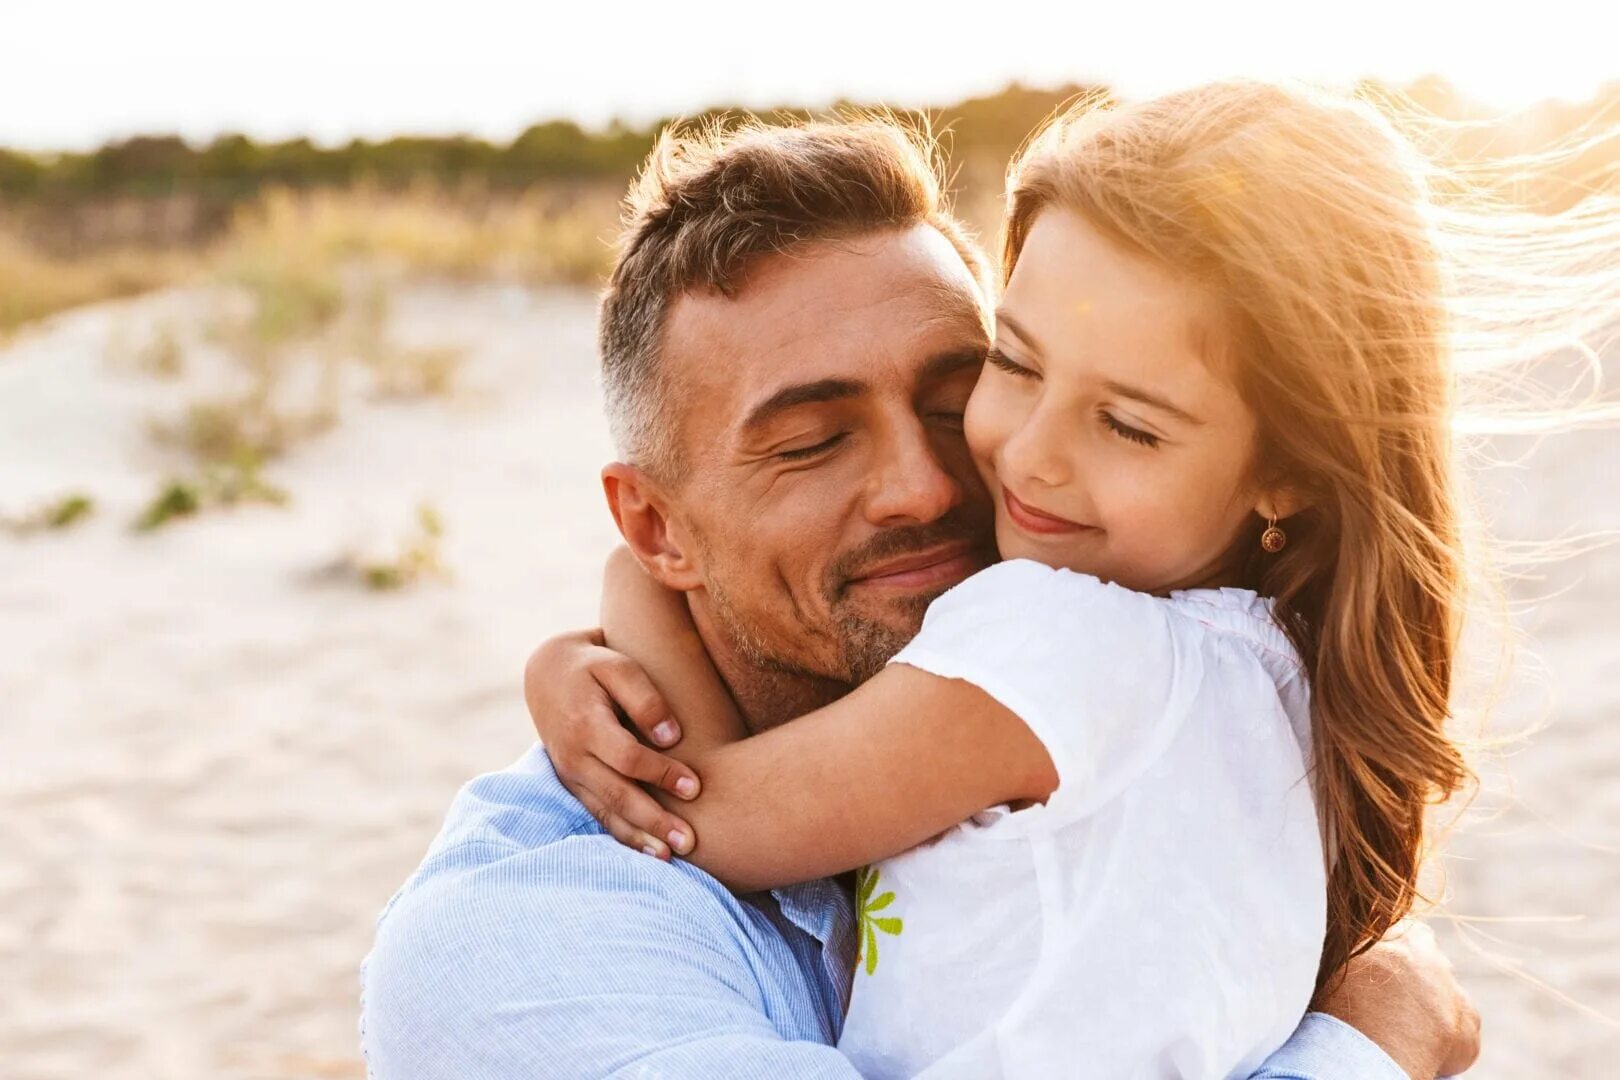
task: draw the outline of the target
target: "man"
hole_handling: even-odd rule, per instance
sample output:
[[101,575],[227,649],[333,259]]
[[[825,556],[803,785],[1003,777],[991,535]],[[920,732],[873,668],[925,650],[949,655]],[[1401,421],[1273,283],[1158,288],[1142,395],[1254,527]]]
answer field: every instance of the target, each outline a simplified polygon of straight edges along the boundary
[[[703,642],[753,731],[766,729],[832,700],[874,673],[917,629],[929,601],[991,560],[991,509],[961,435],[961,415],[986,346],[990,290],[982,258],[944,210],[928,151],[893,125],[865,121],[664,140],[631,192],[625,240],[600,314],[604,380],[610,422],[622,459],[602,473],[609,504],[630,551],[659,582],[684,591]],[[363,977],[362,1039],[374,1075],[395,1080],[423,1077],[855,1077],[835,1048],[849,991],[855,946],[850,898],[838,882],[824,880],[739,898],[687,862],[653,860],[615,842],[629,808],[608,782],[580,784],[590,807],[567,794],[548,755],[538,747],[515,766],[467,785],[422,866],[385,909]],[[1376,950],[1322,1003],[1294,1035],[1260,1077],[1426,1078],[1471,1062],[1477,1038],[1472,1011],[1431,942],[1420,934]],[[589,639],[564,637],[540,653],[540,678],[561,678],[585,712],[624,695],[622,665]],[[635,741],[626,733],[621,759],[594,765],[634,774]],[[626,701],[645,729],[655,718]]]

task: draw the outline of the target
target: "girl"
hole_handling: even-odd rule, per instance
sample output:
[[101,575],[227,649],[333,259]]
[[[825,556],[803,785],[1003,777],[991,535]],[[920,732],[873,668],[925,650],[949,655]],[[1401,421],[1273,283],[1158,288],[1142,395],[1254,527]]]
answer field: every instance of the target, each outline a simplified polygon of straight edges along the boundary
[[[609,642],[645,662],[687,733],[681,756],[703,777],[703,795],[682,807],[701,840],[688,857],[739,892],[856,869],[861,959],[840,1047],[865,1076],[1245,1076],[1288,1037],[1320,981],[1384,934],[1413,905],[1428,804],[1453,794],[1469,775],[1446,731],[1463,583],[1449,439],[1457,278],[1416,157],[1371,108],[1301,90],[1226,82],[1119,109],[1076,108],[1037,137],[1012,168],[996,341],[965,414],[965,432],[994,500],[1001,562],[942,596],[892,666],[837,703],[748,740],[676,597],[661,593],[625,555],[610,564],[603,620]],[[959,716],[960,739],[948,747],[921,741],[906,716]],[[964,785],[929,785],[935,773],[974,778]],[[568,728],[540,735],[556,754]]]

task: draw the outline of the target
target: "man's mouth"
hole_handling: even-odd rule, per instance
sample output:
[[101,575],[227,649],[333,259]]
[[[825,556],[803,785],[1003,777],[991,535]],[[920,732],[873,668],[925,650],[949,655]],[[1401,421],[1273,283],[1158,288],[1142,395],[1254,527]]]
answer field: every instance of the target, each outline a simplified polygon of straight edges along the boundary
[[1093,530],[1096,526],[1090,526],[1052,515],[1030,506],[1017,498],[1009,488],[1003,488],[1003,502],[1009,516],[1020,529],[1028,533],[1043,535],[1071,535]]
[[849,586],[863,586],[908,592],[957,584],[983,567],[983,559],[974,544],[965,540],[936,545],[923,550],[892,558],[865,569],[860,575],[849,580]]

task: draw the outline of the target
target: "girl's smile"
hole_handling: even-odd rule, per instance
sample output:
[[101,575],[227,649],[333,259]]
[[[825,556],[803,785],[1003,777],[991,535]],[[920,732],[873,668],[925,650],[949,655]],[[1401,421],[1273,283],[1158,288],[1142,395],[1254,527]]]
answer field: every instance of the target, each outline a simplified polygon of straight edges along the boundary
[[1027,504],[1018,498],[1010,489],[1003,488],[1003,503],[1007,517],[1013,524],[1027,532],[1045,536],[1074,534],[1086,531],[1096,531],[1094,526],[1085,525],[1046,513]]

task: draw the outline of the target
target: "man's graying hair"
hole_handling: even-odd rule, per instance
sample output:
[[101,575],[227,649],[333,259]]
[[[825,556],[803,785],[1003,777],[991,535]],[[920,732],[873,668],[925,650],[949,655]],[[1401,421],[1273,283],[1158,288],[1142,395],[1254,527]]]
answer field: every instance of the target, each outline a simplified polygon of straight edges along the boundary
[[660,348],[671,302],[688,290],[708,288],[733,296],[755,260],[802,244],[928,223],[953,243],[982,289],[990,289],[985,258],[945,206],[938,145],[928,133],[885,116],[864,115],[847,120],[776,126],[753,122],[727,129],[720,124],[666,128],[626,197],[619,249],[598,317],[606,414],[621,458],[666,478],[679,471],[660,371]]

